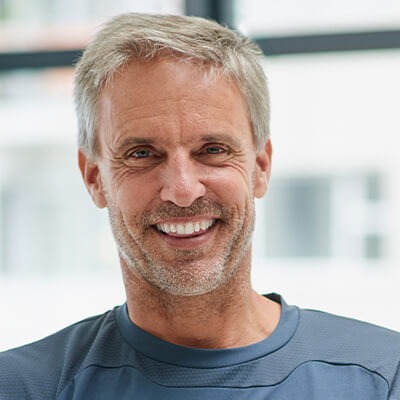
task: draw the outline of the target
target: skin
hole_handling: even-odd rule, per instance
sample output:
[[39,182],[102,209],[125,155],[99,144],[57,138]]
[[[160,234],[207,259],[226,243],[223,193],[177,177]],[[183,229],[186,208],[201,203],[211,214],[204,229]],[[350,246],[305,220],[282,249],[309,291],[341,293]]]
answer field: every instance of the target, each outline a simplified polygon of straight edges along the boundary
[[[100,153],[94,161],[89,159],[79,150],[79,164],[85,183],[94,202],[99,208],[108,207],[111,224],[118,247],[126,291],[129,316],[134,323],[151,334],[176,344],[202,348],[227,348],[248,345],[264,339],[276,329],[280,316],[280,306],[256,293],[250,283],[251,251],[251,235],[254,225],[254,197],[262,198],[267,191],[271,166],[271,144],[269,139],[262,150],[256,151],[246,105],[240,92],[234,83],[220,76],[206,79],[199,67],[183,60],[164,59],[150,63],[131,63],[115,74],[111,85],[104,87],[99,98],[98,134]],[[193,222],[200,219],[215,220],[215,225],[204,233],[178,237],[164,234],[155,229],[155,224]]]

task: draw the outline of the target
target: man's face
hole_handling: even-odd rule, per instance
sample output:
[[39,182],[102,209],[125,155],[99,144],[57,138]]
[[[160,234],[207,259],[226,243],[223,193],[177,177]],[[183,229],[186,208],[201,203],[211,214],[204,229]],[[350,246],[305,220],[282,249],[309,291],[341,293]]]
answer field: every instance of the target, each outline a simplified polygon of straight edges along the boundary
[[155,287],[171,294],[187,296],[208,293],[227,282],[244,262],[250,264],[250,242],[254,224],[254,196],[262,197],[266,190],[270,165],[270,143],[263,151],[256,153],[245,102],[235,84],[224,78],[206,79],[199,68],[187,62],[166,59],[158,62],[142,64],[134,63],[127,66],[114,76],[111,84],[104,88],[100,96],[98,129],[100,153],[95,165],[86,160],[86,182],[97,205],[108,207],[112,227],[123,263],[138,277],[145,280]]

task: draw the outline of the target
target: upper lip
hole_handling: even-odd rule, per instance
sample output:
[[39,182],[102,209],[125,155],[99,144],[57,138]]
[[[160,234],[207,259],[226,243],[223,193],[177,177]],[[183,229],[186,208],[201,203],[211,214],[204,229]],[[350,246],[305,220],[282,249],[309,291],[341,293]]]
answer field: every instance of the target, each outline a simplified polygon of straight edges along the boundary
[[162,224],[184,224],[192,222],[192,223],[204,220],[214,220],[218,219],[218,218],[214,216],[204,215],[197,215],[199,216],[185,217],[173,217],[169,218],[161,219],[154,223],[153,225]]

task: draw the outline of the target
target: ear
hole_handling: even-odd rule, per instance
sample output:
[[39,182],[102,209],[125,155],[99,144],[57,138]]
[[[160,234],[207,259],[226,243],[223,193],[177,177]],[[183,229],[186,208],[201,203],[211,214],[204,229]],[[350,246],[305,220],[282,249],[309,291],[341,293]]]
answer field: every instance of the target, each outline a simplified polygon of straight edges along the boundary
[[254,179],[254,197],[261,198],[265,195],[267,191],[270,178],[271,171],[271,167],[272,147],[270,139],[268,139],[265,145],[264,149],[258,152],[256,156],[256,167]]
[[78,162],[79,166],[84,182],[91,197],[94,202],[99,208],[103,208],[107,206],[107,202],[104,193],[100,172],[98,165],[94,162],[88,159],[86,155],[80,150],[78,152]]

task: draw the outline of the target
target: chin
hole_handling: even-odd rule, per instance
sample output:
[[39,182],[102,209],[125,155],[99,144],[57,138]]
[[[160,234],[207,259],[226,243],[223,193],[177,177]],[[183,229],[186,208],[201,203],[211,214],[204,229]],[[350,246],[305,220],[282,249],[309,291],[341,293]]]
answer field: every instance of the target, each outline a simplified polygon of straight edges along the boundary
[[197,260],[193,262],[189,262],[172,265],[171,264],[163,265],[152,265],[152,273],[147,277],[150,284],[156,287],[160,290],[171,295],[180,296],[198,296],[208,294],[227,283],[235,273],[237,268],[230,266],[222,257],[219,259],[207,260],[206,262]]

